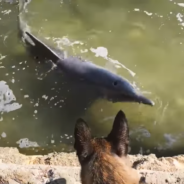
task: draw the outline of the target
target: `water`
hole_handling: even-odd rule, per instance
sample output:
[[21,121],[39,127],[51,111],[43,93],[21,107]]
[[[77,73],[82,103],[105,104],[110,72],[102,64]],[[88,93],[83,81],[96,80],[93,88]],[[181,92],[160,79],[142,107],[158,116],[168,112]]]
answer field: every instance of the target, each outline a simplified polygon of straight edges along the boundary
[[113,104],[104,100],[95,100],[90,88],[82,88],[76,84],[70,85],[66,83],[61,74],[50,70],[50,66],[37,63],[29,56],[17,35],[18,31],[17,24],[18,7],[16,3],[11,4],[7,1],[0,2],[0,109],[0,146],[16,146],[25,154],[46,153],[52,151],[71,151],[73,147],[73,134],[75,121],[79,116],[85,118],[92,129],[94,135],[100,136],[105,135],[110,131],[113,119],[120,108],[125,112],[129,121],[131,144],[131,153],[148,153],[153,152],[159,155],[170,155],[182,152],[184,133],[184,112],[184,87],[183,83],[184,73],[184,30],[184,5],[180,1],[162,0],[157,3],[153,0],[119,0],[115,1],[109,0],[74,0],[45,0],[39,1],[33,0],[28,6],[28,13],[24,15],[26,21],[37,36],[47,38],[49,42],[67,50],[70,54],[78,55],[127,78],[157,104],[153,107],[131,103],[119,103]]

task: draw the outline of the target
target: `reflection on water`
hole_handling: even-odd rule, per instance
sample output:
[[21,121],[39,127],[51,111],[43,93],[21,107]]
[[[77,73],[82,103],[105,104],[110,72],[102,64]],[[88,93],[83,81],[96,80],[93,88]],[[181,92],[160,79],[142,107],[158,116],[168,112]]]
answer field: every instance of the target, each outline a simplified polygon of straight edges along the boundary
[[153,0],[146,1],[142,0],[120,0],[116,1],[108,0],[92,0],[62,1],[58,0],[52,1],[48,0],[40,1],[32,0],[24,17],[34,33],[44,37],[52,43],[74,55],[78,55],[110,70],[127,78],[150,98],[156,102],[156,106],[152,107],[137,104],[121,103],[113,104],[104,100],[95,100],[96,96],[90,86],[84,86],[80,84],[68,82],[62,74],[54,70],[48,72],[52,66],[36,62],[30,58],[18,36],[17,22],[18,8],[17,4],[0,1],[0,108],[0,146],[16,146],[28,154],[37,152],[44,153],[54,150],[59,151],[69,151],[73,149],[73,132],[75,120],[80,116],[85,118],[95,135],[106,135],[111,128],[113,119],[119,109],[124,110],[129,120],[131,140],[131,153],[168,152],[165,154],[179,153],[182,146],[184,127],[183,120],[184,96],[183,73],[184,43],[183,27],[184,23],[184,4],[178,1],[161,0],[157,3]]

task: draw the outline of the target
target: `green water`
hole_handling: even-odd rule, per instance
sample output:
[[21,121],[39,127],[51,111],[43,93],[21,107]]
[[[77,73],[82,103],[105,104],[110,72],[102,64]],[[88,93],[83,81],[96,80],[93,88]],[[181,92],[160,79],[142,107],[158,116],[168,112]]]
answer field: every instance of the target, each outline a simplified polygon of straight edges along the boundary
[[39,37],[49,38],[49,42],[63,48],[73,55],[78,55],[127,78],[139,88],[145,95],[157,104],[153,107],[131,103],[111,103],[104,100],[94,100],[93,95],[90,90],[81,88],[81,92],[74,92],[80,86],[69,86],[65,84],[61,74],[53,71],[49,72],[50,66],[37,63],[29,56],[17,35],[18,31],[17,17],[18,13],[18,7],[16,3],[11,4],[4,1],[0,2],[0,109],[1,113],[0,118],[0,146],[15,146],[27,154],[44,153],[52,151],[73,151],[73,132],[76,118],[83,117],[91,127],[94,135],[100,136],[105,135],[110,131],[114,117],[120,108],[125,112],[129,121],[131,144],[131,153],[156,153],[160,155],[169,155],[182,153],[184,133],[184,86],[183,82],[184,76],[184,5],[180,1],[162,0],[157,3],[153,0],[54,0],[33,0],[28,6],[28,12],[24,14],[24,18],[35,34]]

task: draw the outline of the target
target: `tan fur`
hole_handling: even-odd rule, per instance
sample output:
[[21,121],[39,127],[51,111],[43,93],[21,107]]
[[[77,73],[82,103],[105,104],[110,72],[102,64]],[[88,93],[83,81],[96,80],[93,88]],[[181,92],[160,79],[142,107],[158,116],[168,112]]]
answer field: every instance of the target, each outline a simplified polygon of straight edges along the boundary
[[129,166],[127,157],[129,138],[129,133],[128,124],[125,115],[123,111],[119,111],[115,118],[113,126],[111,131],[109,135],[105,138],[93,138],[90,130],[86,122],[82,118],[78,119],[76,123],[74,137],[75,135],[75,142],[74,147],[76,151],[79,161],[81,165],[81,180],[82,184],[138,184],[140,179],[139,175],[138,175],[137,171]]

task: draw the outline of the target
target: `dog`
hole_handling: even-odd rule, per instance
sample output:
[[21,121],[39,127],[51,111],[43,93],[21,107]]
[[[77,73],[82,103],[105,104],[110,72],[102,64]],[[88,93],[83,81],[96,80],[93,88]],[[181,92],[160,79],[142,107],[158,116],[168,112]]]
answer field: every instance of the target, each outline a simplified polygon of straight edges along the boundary
[[129,142],[129,129],[127,120],[124,113],[121,109],[115,117],[112,129],[108,136],[104,138],[97,138],[92,136],[91,131],[86,122],[81,118],[76,121],[74,133],[75,142],[74,143],[74,148],[80,164],[81,166],[81,171],[80,176],[82,184],[139,184],[140,177],[137,171],[131,167],[129,163],[127,158]]

